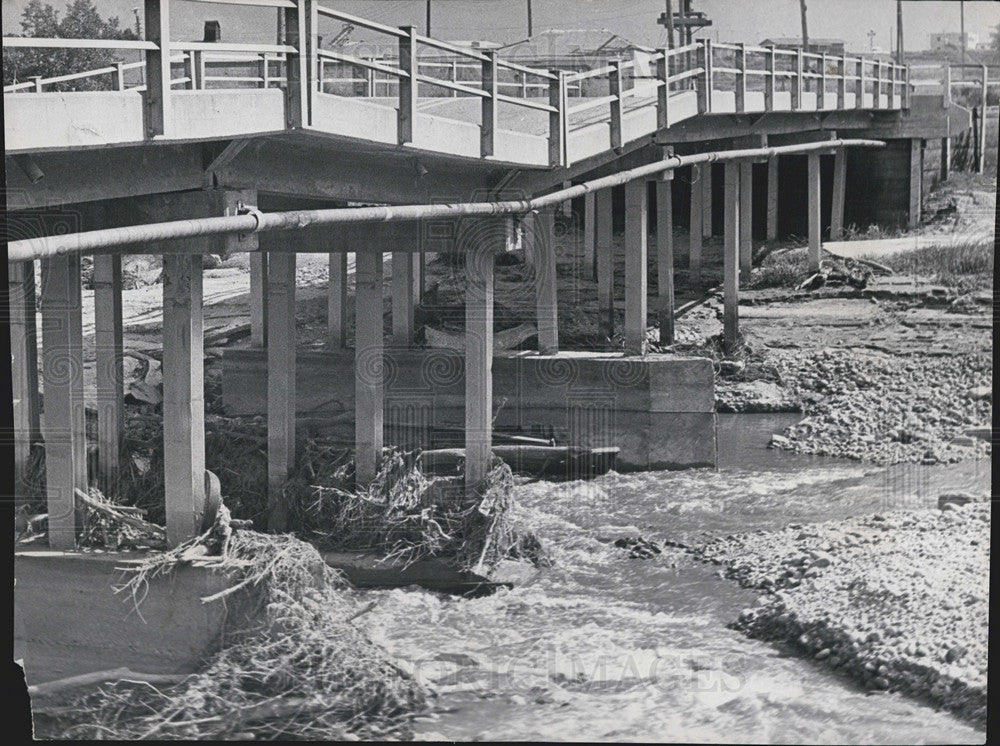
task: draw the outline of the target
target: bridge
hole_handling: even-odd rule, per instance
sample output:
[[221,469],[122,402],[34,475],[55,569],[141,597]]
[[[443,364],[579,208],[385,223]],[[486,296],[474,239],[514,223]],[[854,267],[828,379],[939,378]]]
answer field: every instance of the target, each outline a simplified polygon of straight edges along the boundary
[[[689,281],[700,283],[702,239],[713,234],[713,163],[720,169],[727,346],[738,343],[738,284],[751,272],[754,204],[766,201],[765,235],[773,240],[779,227],[779,159],[802,158],[806,189],[784,201],[806,216],[810,263],[818,268],[823,232],[838,238],[854,201],[881,219],[919,220],[924,141],[943,141],[968,126],[968,113],[940,91],[917,96],[907,67],[876,59],[703,41],[574,73],[533,68],[501,57],[342,13],[312,0],[219,0],[239,5],[274,8],[284,19],[281,43],[215,43],[172,40],[170,0],[145,0],[145,38],[134,41],[4,37],[6,47],[118,49],[142,59],[10,85],[4,89],[8,203],[15,229],[9,248],[17,466],[23,473],[32,441],[45,440],[51,546],[75,546],[74,490],[88,485],[82,379],[82,331],[80,255],[95,254],[99,484],[114,485],[122,433],[121,254],[164,255],[164,419],[168,537],[174,544],[195,534],[205,500],[202,253],[252,252],[252,331],[265,365],[271,529],[285,525],[281,491],[294,459],[296,426],[295,254],[330,253],[330,364],[353,368],[355,448],[359,484],[373,478],[384,435],[383,253],[392,253],[393,341],[410,344],[421,256],[450,249],[464,253],[467,279],[465,350],[461,355],[467,488],[476,489],[488,468],[493,422],[493,257],[521,245],[527,254],[538,329],[538,354],[518,357],[520,374],[547,386],[560,366],[604,382],[615,401],[635,400],[646,429],[680,430],[713,422],[710,368],[701,361],[647,353],[649,181],[655,182],[657,284],[654,300],[662,341],[672,341],[675,202],[687,211]],[[553,211],[574,199],[583,201],[583,266],[594,266],[601,308],[613,314],[612,188],[625,188],[625,354],[560,352]],[[351,24],[386,38],[392,55],[361,58],[319,46],[328,24]],[[637,468],[714,461],[714,434],[706,457],[646,435],[632,447]],[[353,356],[343,356],[348,251],[356,255],[356,344]],[[41,260],[42,368],[45,418],[39,418],[33,260]],[[376,72],[390,83],[339,87],[330,70]],[[443,79],[425,59],[449,56],[475,75]],[[50,90],[86,78],[104,80],[107,91]],[[754,165],[766,170],[766,190],[755,190]],[[612,442],[634,436],[612,427],[604,436]],[[418,355],[410,363],[418,373],[427,362]],[[688,385],[691,397],[670,398]],[[676,188],[672,175],[689,174]]]

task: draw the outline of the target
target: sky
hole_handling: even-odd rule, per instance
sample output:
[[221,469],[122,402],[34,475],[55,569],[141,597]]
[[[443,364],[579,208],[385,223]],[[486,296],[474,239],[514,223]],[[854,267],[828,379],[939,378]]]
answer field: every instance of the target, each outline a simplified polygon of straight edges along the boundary
[[[652,47],[665,44],[666,32],[655,21],[665,6],[665,0],[532,0],[535,32],[553,29],[603,28]],[[432,36],[456,41],[480,38],[507,44],[526,37],[526,0],[432,0]],[[714,22],[707,35],[714,39],[755,44],[770,36],[797,36],[801,33],[798,0],[693,0],[694,10],[705,11]],[[812,38],[835,37],[846,39],[849,50],[859,52],[869,50],[869,31],[875,31],[874,45],[888,50],[896,19],[896,0],[807,0],[809,33]],[[274,42],[276,13],[273,9],[241,8],[226,4],[172,0],[173,38],[179,40],[201,39],[204,20],[220,20],[225,42]],[[931,32],[960,29],[959,2],[952,0],[907,0],[904,4],[904,50],[926,49]],[[414,24],[423,32],[426,0],[322,0],[321,5],[393,26]],[[986,41],[1000,21],[1000,1],[968,0],[965,4],[966,31]],[[134,25],[133,7],[142,7],[142,0],[94,0],[99,10],[106,16],[117,15],[123,25]],[[28,0],[2,0],[2,18],[5,33],[20,33],[19,18]],[[320,32],[332,36],[342,27],[326,18]],[[369,38],[359,30],[350,35],[353,41]],[[49,0],[58,9],[65,7],[65,0]]]

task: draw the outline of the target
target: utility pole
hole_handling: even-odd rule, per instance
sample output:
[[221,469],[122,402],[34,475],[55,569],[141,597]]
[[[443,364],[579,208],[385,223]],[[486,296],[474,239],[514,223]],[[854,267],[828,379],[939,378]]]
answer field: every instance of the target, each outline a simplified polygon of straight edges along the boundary
[[[966,60],[966,40],[965,25],[964,4],[964,0],[960,0],[960,32],[961,54],[961,62],[964,67]],[[964,76],[964,68],[963,70],[963,78]]]
[[665,0],[665,24],[668,34],[668,49],[674,49],[674,27],[672,5],[672,0]]
[[532,0],[527,0],[527,26],[528,36],[530,39],[533,35],[532,3]]
[[431,33],[431,0],[426,0],[426,14],[425,35],[430,37]]
[[896,62],[901,65],[904,64],[903,19],[902,0],[897,0],[897,12],[896,35]]
[[801,23],[803,44],[803,50],[807,52],[809,51],[809,43],[807,21],[807,11],[806,0],[800,0]]

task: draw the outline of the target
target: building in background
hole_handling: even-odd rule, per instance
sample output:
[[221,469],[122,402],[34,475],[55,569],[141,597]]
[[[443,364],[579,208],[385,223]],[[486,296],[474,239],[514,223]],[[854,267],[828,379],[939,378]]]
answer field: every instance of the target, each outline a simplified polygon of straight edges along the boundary
[[[818,53],[826,53],[832,55],[843,55],[846,50],[846,44],[843,39],[835,38],[809,38],[809,52]],[[802,45],[802,37],[774,37],[765,39],[760,42],[760,46],[773,46],[779,49],[799,49]]]

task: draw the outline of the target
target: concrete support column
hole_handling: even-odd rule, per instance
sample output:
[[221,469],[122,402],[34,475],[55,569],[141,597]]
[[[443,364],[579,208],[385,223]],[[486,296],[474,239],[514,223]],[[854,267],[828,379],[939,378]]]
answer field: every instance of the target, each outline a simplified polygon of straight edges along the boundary
[[269,313],[268,321],[267,374],[268,446],[268,530],[283,531],[287,528],[288,507],[284,495],[284,490],[295,460],[296,422],[296,371],[295,276],[296,255],[292,253],[273,253],[268,257],[269,271],[267,290]]
[[9,264],[9,324],[12,356],[13,432],[15,470],[15,497],[23,497],[27,494],[25,479],[30,461],[30,449],[32,444],[41,440],[39,411],[36,312],[36,294],[33,262],[16,262]]
[[777,238],[778,210],[778,162],[779,156],[773,156],[767,160],[767,197],[766,240],[771,242]]
[[163,259],[163,407],[165,499],[168,543],[173,547],[195,536],[200,529],[205,505],[204,357],[203,350],[203,294],[202,257],[197,254],[166,254]]
[[392,344],[398,346],[408,346],[412,344],[414,336],[414,313],[415,309],[413,259],[420,255],[410,252],[392,252],[392,273],[391,282],[392,304]]
[[943,182],[950,177],[952,154],[951,137],[943,137],[941,140],[941,154],[940,177]]
[[922,163],[923,159],[922,142],[919,138],[910,139],[910,164],[908,228],[916,228],[921,221],[922,203]]
[[112,496],[118,491],[119,460],[124,423],[124,397],[122,291],[121,254],[94,256],[93,277],[94,299],[96,371],[96,392],[98,412],[98,484],[105,495]]
[[646,181],[642,178],[625,183],[625,354],[630,355],[641,355],[646,352],[647,302],[648,280],[647,276],[648,206]]
[[348,270],[348,252],[333,252],[329,256],[328,313],[328,333],[327,346],[331,349],[338,349],[346,347],[347,310],[348,294],[347,288]]
[[831,241],[838,241],[843,239],[844,231],[844,218],[846,194],[846,149],[838,148],[834,156],[834,174],[831,201],[831,224],[830,235]]
[[267,340],[267,300],[266,295],[267,273],[267,253],[260,251],[250,252],[250,303],[251,347],[262,348],[266,346]]
[[599,190],[595,195],[595,222],[596,264],[599,318],[609,338],[613,333],[614,325],[613,280],[614,276],[613,217],[612,189]]
[[739,251],[740,279],[744,285],[749,285],[752,267],[752,221],[753,163],[749,161],[744,161],[739,164],[740,170],[740,247]]
[[535,217],[536,229],[534,236],[537,249],[536,280],[537,284],[536,301],[539,353],[547,355],[556,354],[559,350],[556,257],[554,235],[554,211],[550,208],[539,210]]
[[724,250],[723,273],[724,308],[724,348],[728,351],[735,349],[739,339],[738,300],[739,285],[738,264],[740,221],[740,202],[739,198],[740,182],[740,165],[736,162],[726,162],[725,168],[724,211]]
[[808,153],[808,210],[807,214],[808,226],[808,266],[810,272],[818,272],[820,264],[822,239],[821,230],[821,210],[820,157],[818,153]]
[[375,478],[383,447],[383,304],[382,291],[383,275],[382,252],[369,250],[357,252],[356,257],[355,389],[356,402],[355,441],[356,482],[359,487],[367,486]]
[[595,250],[596,233],[595,229],[596,197],[595,192],[588,192],[584,196],[583,245],[582,258],[583,272],[585,277],[596,279]]
[[689,280],[692,285],[701,285],[702,236],[701,227],[703,223],[704,205],[704,191],[702,182],[707,176],[709,169],[708,164],[692,165],[691,184],[689,246]]
[[672,172],[667,172],[671,178],[656,181],[657,229],[657,282],[660,341],[661,345],[674,344],[674,316],[675,308],[674,285],[674,254],[672,197]]
[[45,442],[46,490],[47,497],[49,544],[51,549],[68,550],[75,548],[77,524],[74,489],[88,490],[87,472],[82,343],[82,299],[79,255],[65,255],[42,261],[42,292],[41,296],[43,351],[42,371],[44,394],[43,434]]
[[485,243],[467,247],[466,254],[465,357],[465,481],[467,493],[472,494],[478,491],[489,471],[491,459],[492,425],[493,302],[493,277],[494,247]]
[[703,238],[711,238],[713,234],[712,205],[713,196],[712,191],[712,163],[702,164],[701,171],[703,179],[701,183],[702,191],[702,234]]

